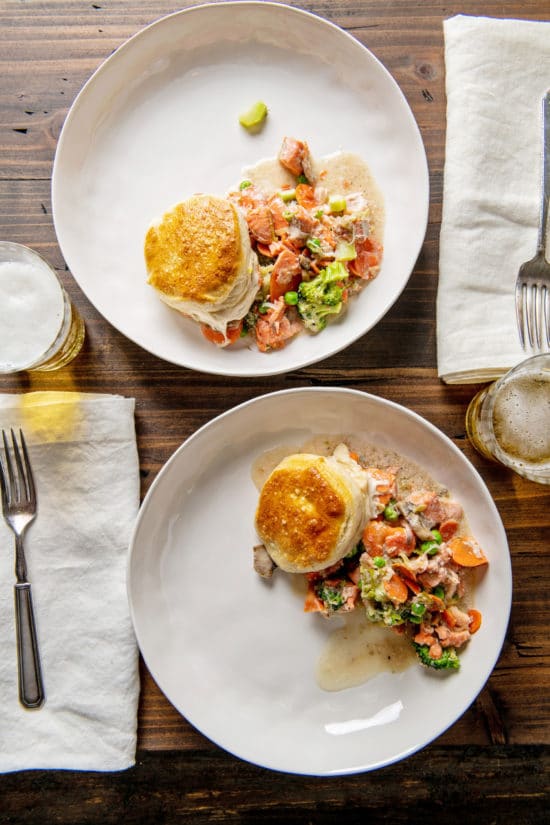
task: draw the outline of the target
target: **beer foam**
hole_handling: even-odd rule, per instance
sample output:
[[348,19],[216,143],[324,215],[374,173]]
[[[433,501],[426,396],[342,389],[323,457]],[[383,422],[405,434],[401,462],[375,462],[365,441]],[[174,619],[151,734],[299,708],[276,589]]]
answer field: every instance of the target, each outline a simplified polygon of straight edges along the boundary
[[494,402],[493,415],[493,424],[495,436],[500,447],[509,456],[524,462],[537,463],[550,462],[550,377],[536,374],[513,377],[504,384]]
[[62,327],[64,316],[64,297],[62,289],[53,272],[46,266],[30,261],[8,261],[0,262],[0,372],[7,372],[32,366],[46,353],[56,339]]

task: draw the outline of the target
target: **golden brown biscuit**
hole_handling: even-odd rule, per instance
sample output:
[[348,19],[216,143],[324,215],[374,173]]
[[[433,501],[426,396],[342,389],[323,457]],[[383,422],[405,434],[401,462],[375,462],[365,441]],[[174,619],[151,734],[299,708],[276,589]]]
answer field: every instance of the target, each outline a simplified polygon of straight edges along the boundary
[[365,508],[364,493],[342,464],[334,459],[306,453],[299,453],[287,457],[273,470],[262,487],[256,513],[256,529],[273,561],[286,572],[309,572],[324,569],[344,557],[358,542],[365,520]]
[[225,333],[228,322],[243,318],[256,296],[258,285],[256,256],[252,253],[246,222],[234,204],[227,200],[213,195],[197,194],[172,208],[150,227],[146,234],[144,252],[149,283],[158,291],[159,297],[174,308],[195,319]]

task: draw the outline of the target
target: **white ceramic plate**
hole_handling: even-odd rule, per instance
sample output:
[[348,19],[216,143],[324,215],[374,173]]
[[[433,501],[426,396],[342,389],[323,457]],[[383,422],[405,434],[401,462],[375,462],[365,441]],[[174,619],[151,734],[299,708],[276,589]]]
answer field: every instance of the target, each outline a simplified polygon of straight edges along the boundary
[[[55,227],[65,260],[84,293],[112,325],[143,348],[168,361],[209,373],[243,376],[277,374],[296,369],[329,356],[363,335],[385,314],[405,287],[423,242],[428,212],[428,170],[421,137],[407,102],[392,77],[367,49],[336,26],[304,11],[277,4],[254,2],[199,6],[165,17],[137,34],[118,49],[88,81],[71,108],[60,136],[53,171],[52,196]],[[251,346],[221,350],[205,341],[196,325],[162,304],[146,281],[142,244],[149,223],[173,204],[198,191],[223,194],[240,181],[243,167],[276,155],[286,133],[308,141],[317,158],[341,149],[359,153],[369,164],[385,198],[386,215],[385,252],[380,276],[351,304],[346,318],[315,337],[304,334],[280,351],[264,355]],[[268,103],[270,114],[261,134],[251,136],[238,124],[238,115],[259,98]]]
[[[250,762],[279,771],[318,775],[343,774],[374,769],[403,758],[430,742],[462,715],[484,685],[499,655],[508,623],[511,598],[511,566],[505,533],[497,510],[481,478],[457,448],[429,422],[393,403],[354,390],[313,388],[264,395],[231,410],[204,426],[181,446],[158,475],[141,508],[130,549],[128,579],[130,605],[139,645],[149,670],[168,699],[196,727],[221,747]],[[280,445],[298,447],[314,435],[354,433],[399,452],[423,465],[464,505],[471,527],[489,557],[489,567],[476,592],[476,604],[483,614],[483,625],[461,657],[461,670],[443,678],[416,665],[399,674],[382,673],[359,687],[328,693],[317,686],[314,670],[331,625],[316,614],[303,614],[303,599],[291,588],[288,577],[275,574],[270,587],[252,568],[252,547],[257,541],[253,521],[258,496],[250,475],[254,460],[265,451]]]

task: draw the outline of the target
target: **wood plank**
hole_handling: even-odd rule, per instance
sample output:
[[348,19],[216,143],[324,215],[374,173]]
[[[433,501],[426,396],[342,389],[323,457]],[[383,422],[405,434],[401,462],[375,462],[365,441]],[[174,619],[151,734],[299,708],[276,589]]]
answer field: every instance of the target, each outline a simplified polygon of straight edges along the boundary
[[397,765],[386,767],[374,773],[332,778],[306,777],[275,773],[242,762],[222,752],[198,749],[189,752],[184,760],[180,753],[139,754],[136,767],[117,775],[53,771],[38,771],[3,777],[3,818],[12,825],[34,822],[54,822],[58,825],[111,825],[142,823],[224,823],[254,823],[332,825],[341,818],[351,825],[373,822],[391,825],[421,825],[438,820],[450,823],[520,823],[524,825],[541,825],[548,822],[550,751],[542,747],[473,746],[466,749],[435,745]]

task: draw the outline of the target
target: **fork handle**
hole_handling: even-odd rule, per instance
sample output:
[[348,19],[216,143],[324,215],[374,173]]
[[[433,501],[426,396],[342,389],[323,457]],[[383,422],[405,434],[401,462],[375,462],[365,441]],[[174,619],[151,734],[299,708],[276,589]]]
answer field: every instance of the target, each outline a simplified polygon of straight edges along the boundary
[[19,698],[22,705],[27,708],[38,708],[44,703],[44,693],[33,608],[30,582],[16,583],[14,589],[15,601],[19,683]]

